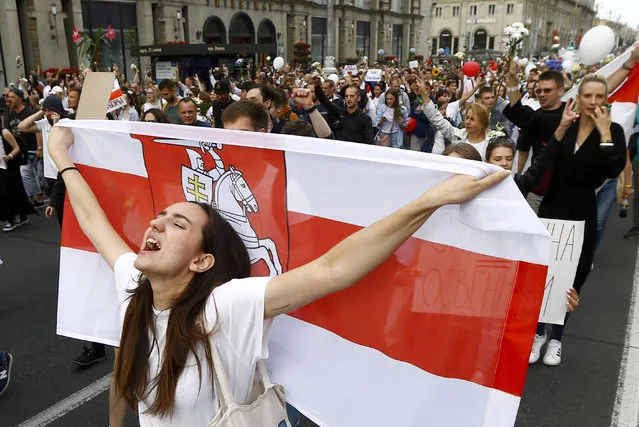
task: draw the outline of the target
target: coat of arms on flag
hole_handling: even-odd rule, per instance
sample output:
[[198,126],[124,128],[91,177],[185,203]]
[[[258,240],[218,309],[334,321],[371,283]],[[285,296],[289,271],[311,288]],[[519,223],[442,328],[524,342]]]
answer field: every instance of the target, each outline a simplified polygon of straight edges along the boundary
[[273,150],[258,150],[212,142],[154,138],[136,135],[143,145],[150,185],[156,208],[160,209],[178,201],[190,201],[207,203],[213,206],[230,224],[241,237],[249,253],[254,270],[253,275],[271,275],[280,274],[284,271],[288,261],[288,229],[286,209],[286,181],[283,152]]

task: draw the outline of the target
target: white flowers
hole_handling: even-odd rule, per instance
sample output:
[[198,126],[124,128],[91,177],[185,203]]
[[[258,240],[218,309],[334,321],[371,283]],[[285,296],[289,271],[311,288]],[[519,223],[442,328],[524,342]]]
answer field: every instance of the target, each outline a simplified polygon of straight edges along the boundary
[[135,64],[131,64],[131,70],[135,71],[137,70],[137,66]]
[[517,51],[523,48],[523,39],[529,36],[529,31],[521,22],[516,22],[511,25],[505,27],[503,33],[506,38],[502,41],[509,48],[509,53],[511,57],[515,55]]
[[505,138],[506,136],[505,132],[504,132],[500,130],[491,130],[488,134],[488,138],[489,140],[495,138]]

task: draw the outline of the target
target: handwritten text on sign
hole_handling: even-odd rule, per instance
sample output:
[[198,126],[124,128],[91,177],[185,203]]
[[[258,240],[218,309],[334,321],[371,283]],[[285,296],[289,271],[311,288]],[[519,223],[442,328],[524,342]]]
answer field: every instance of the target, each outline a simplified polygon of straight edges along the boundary
[[565,319],[567,299],[566,292],[572,287],[582,249],[584,232],[584,221],[573,221],[539,218],[552,236],[551,257],[549,263],[544,295],[539,318],[540,323],[563,324]]

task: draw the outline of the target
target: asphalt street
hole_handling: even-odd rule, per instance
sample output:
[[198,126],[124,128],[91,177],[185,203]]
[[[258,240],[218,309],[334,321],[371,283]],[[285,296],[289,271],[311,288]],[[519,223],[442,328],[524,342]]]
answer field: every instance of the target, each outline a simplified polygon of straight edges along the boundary
[[[79,369],[69,362],[81,351],[82,342],[55,335],[59,250],[59,230],[56,221],[40,217],[31,218],[31,224],[0,236],[0,258],[5,262],[0,267],[0,349],[11,352],[15,358],[10,387],[0,399],[0,427],[21,425],[80,426],[108,426],[108,392],[104,390],[54,421],[50,419],[57,413],[58,403],[108,375],[112,368],[113,354],[109,350],[107,360],[89,368]],[[522,427],[561,426],[603,427],[610,425],[617,390],[618,376],[624,345],[637,251],[636,243],[620,238],[631,225],[630,214],[626,220],[619,219],[616,207],[611,214],[605,237],[595,257],[595,267],[582,292],[581,306],[570,319],[564,338],[563,364],[552,369],[541,364],[530,368],[516,426]],[[137,426],[134,416],[130,414],[127,426]],[[416,419],[416,426],[428,425]],[[314,425],[306,420],[302,426]],[[38,424],[32,417],[39,415]]]

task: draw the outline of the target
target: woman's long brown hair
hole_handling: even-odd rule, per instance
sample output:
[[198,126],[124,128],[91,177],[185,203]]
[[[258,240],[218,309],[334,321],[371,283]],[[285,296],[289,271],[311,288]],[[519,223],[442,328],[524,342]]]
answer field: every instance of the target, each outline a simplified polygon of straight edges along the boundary
[[[153,293],[149,279],[141,275],[138,281],[138,287],[132,291],[129,304],[125,314],[119,353],[116,360],[114,372],[117,394],[135,409],[139,401],[146,398],[155,387],[157,396],[145,413],[161,417],[171,415],[174,405],[177,382],[185,366],[189,353],[194,354],[201,382],[202,378],[201,362],[196,351],[197,345],[202,345],[212,378],[213,372],[212,354],[209,340],[211,332],[202,328],[205,305],[214,288],[233,279],[249,277],[251,268],[250,259],[242,241],[235,231],[209,204],[197,203],[208,215],[209,221],[202,231],[203,237],[202,252],[212,254],[215,258],[215,265],[207,271],[196,275],[172,304],[166,332],[166,343],[159,374],[156,378],[149,378],[149,370],[148,363],[153,345],[157,345],[153,307]],[[149,336],[153,337],[153,342],[149,341]]]

